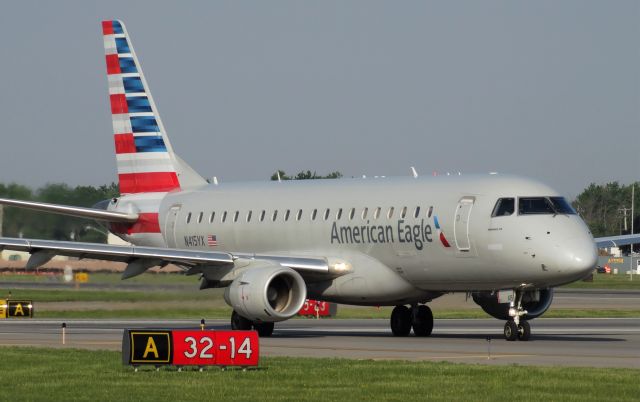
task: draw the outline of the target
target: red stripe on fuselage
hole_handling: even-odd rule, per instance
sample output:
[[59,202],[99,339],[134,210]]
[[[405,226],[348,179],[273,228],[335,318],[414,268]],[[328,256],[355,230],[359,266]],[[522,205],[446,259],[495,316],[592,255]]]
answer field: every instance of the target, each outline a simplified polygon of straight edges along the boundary
[[136,148],[133,133],[125,133],[123,134],[115,134],[114,139],[116,154],[136,153]]
[[102,25],[103,35],[109,35],[114,34],[113,26],[112,22],[114,21],[102,21]]
[[120,192],[124,194],[134,193],[155,192],[159,192],[170,191],[179,188],[179,182],[175,172],[150,172],[148,173],[137,173],[119,174],[119,178]]
[[129,235],[137,233],[160,233],[160,229],[158,217],[158,213],[140,213],[137,221],[132,224],[114,223],[110,224],[110,230],[114,233],[125,234]]
[[107,73],[108,75],[119,74],[121,73],[119,58],[117,54],[111,54],[104,56],[106,57]]

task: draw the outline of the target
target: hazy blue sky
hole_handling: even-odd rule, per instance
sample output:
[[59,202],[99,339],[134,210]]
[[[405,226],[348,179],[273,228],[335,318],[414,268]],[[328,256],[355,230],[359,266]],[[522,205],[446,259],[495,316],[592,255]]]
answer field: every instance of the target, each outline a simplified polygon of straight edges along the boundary
[[305,168],[323,173],[337,169],[347,176],[374,175],[408,175],[411,164],[422,174],[447,171],[516,173],[537,178],[573,197],[591,182],[640,180],[640,1],[632,1],[261,1],[153,2],[109,1],[4,2],[0,16],[0,117],[3,143],[0,149],[0,182],[15,181],[36,187],[48,182],[103,185],[116,179],[100,20],[114,18],[124,20],[175,150],[205,177],[216,175],[222,180],[266,180],[277,167],[293,173]]

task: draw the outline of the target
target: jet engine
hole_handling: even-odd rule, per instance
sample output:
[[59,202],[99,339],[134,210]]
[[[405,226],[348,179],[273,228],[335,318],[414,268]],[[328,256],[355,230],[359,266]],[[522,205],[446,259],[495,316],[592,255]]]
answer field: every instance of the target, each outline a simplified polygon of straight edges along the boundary
[[224,296],[226,302],[240,315],[252,321],[263,322],[277,322],[291,318],[300,310],[306,299],[306,286],[304,280],[297,272],[290,268],[272,264],[267,264],[259,266],[251,267],[243,272],[226,288]]
[[[527,313],[523,318],[528,320],[536,318],[542,315],[551,305],[553,297],[553,289],[543,289],[539,290],[525,291],[523,295],[522,304]],[[505,320],[509,320],[509,313],[510,303],[499,303],[497,293],[493,292],[474,292],[472,295],[474,302],[480,306],[486,313],[498,319]]]

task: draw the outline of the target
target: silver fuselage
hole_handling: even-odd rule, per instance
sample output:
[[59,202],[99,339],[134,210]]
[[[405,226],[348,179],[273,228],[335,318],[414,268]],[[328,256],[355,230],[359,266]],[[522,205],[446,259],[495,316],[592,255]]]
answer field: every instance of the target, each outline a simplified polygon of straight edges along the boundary
[[[331,300],[363,304],[390,304],[402,300],[423,299],[438,292],[493,290],[521,287],[546,288],[578,280],[587,275],[596,263],[596,248],[590,232],[578,215],[555,214],[491,216],[497,199],[504,197],[557,196],[557,192],[542,183],[520,177],[499,175],[465,175],[416,178],[353,179],[219,184],[193,190],[168,193],[159,202],[159,221],[162,237],[132,236],[128,239],[137,244],[163,247],[304,256],[322,256],[332,261],[345,261],[352,269],[349,274],[331,281],[308,285],[310,296]],[[119,203],[126,206],[126,198]]]

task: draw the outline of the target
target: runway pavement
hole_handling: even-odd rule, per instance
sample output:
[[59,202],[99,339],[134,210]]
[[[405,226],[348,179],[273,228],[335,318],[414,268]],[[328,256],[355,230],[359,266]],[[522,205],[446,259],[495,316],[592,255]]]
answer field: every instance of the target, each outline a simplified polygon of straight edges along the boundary
[[[295,319],[276,324],[274,336],[260,340],[261,356],[274,356],[336,357],[362,359],[391,359],[447,361],[466,363],[614,367],[640,368],[640,318],[605,319],[538,319],[531,321],[533,336],[529,342],[507,342],[502,337],[502,321],[487,319],[436,320],[433,335],[426,338],[410,337],[402,338],[392,337],[387,320]],[[0,323],[0,346],[40,346],[121,350],[122,328],[198,328],[199,321],[177,320],[154,321],[126,320],[67,320],[66,345],[61,345],[61,320],[6,320]],[[229,329],[226,319],[207,322],[208,329]]]

